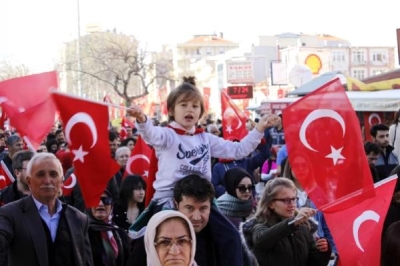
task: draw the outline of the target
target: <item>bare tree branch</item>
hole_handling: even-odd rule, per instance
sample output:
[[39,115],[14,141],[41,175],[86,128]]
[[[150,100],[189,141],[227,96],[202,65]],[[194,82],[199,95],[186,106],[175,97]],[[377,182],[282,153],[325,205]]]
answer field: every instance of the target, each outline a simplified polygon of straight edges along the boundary
[[[154,86],[155,82],[160,82],[164,80],[172,80],[172,62],[167,66],[163,66],[164,71],[158,71],[157,67],[158,65],[156,53],[150,53],[145,49],[138,49],[139,44],[133,37],[109,32],[99,32],[82,37],[80,44],[81,50],[81,65],[80,76],[82,80],[85,80],[85,86],[91,86],[90,80],[95,79],[108,88],[112,90],[119,96],[124,99],[126,103],[130,103],[134,99],[141,97],[148,94],[150,86]],[[76,41],[70,44],[69,54],[66,55],[66,59],[64,63],[68,71],[78,74],[78,61],[76,55]],[[164,60],[159,62],[165,64]]]

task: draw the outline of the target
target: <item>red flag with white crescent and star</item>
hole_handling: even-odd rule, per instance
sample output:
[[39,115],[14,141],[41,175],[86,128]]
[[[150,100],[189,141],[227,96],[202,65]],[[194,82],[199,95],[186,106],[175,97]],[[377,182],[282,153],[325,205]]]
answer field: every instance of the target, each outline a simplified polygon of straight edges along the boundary
[[119,133],[120,140],[125,140],[123,139],[127,138],[127,128],[129,128],[133,129],[134,127],[134,123],[129,120],[126,116],[124,116],[121,121],[121,125],[120,134]]
[[57,72],[53,71],[8,80],[0,82],[0,103],[4,112],[7,114],[10,120],[10,125],[16,129],[24,139],[28,139],[32,146],[35,151],[53,126],[55,121],[54,119],[56,111],[56,107],[51,96],[51,91],[58,89],[58,79]]
[[222,117],[223,137],[224,139],[231,140],[235,139],[240,140],[245,137],[248,133],[246,127],[246,123],[248,119],[244,113],[232,100],[224,91],[221,91],[221,103]]
[[124,176],[129,175],[137,174],[141,176],[146,180],[147,180],[149,174],[150,160],[152,151],[150,147],[142,138],[139,134],[136,143],[131,153],[131,155],[127,162]]
[[156,153],[154,148],[151,148],[150,164],[149,169],[149,174],[147,179],[146,182],[147,188],[146,186],[145,206],[147,207],[150,203],[152,199],[155,192],[155,190],[153,184],[155,182],[156,178],[156,174],[158,171],[158,158],[156,157]]
[[3,161],[0,161],[0,189],[2,189],[12,184],[15,180],[14,176],[11,173],[8,168]]
[[364,119],[364,131],[365,141],[372,141],[372,138],[370,132],[371,127],[376,124],[382,124],[384,120],[384,113],[382,112],[365,112],[363,113]]
[[364,149],[361,137],[360,124],[351,104],[339,79],[334,79],[283,110],[283,122],[285,130],[285,137],[290,164],[298,180],[316,206],[320,208],[358,190],[363,189],[365,198],[371,197],[373,193],[373,182]]
[[70,196],[73,190],[73,189],[77,183],[77,179],[74,173],[72,173],[63,183],[63,188],[62,188],[64,197],[65,196]]
[[101,195],[106,188],[109,181],[121,167],[111,158],[108,137],[108,106],[95,102],[74,97],[59,93],[53,93],[53,98],[58,107],[64,125],[65,137],[69,148],[74,155],[73,164],[75,169],[74,173],[78,181],[86,207],[90,207],[97,206]]
[[353,265],[372,266],[380,265],[381,241],[382,230],[384,222],[397,180],[397,174],[383,180],[375,184],[375,196],[349,208],[346,207],[350,205],[362,194],[360,190],[336,202],[330,207],[322,210],[330,231],[332,233],[339,256],[339,266]]

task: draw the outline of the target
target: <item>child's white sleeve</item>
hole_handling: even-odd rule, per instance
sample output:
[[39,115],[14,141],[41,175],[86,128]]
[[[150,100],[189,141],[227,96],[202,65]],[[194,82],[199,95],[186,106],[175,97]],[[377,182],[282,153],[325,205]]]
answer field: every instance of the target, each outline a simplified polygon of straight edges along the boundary
[[152,123],[151,118],[150,120],[147,116],[146,122],[142,123],[135,123],[135,127],[136,127],[138,132],[146,143],[156,148],[164,149],[169,146],[167,145],[171,143],[172,143],[172,136],[171,131],[166,128],[158,126],[154,126]]
[[211,140],[211,157],[230,159],[234,159],[236,160],[241,159],[247,156],[256,149],[262,138],[264,134],[260,132],[256,129],[254,129],[248,133],[248,135],[239,142],[234,142],[225,140],[222,138],[214,136],[210,136]]

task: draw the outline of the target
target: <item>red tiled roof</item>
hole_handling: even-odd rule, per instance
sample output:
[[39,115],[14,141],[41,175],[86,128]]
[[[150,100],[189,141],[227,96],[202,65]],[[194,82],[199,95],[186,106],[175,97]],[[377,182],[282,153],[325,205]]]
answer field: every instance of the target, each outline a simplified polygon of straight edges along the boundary
[[219,43],[232,44],[236,44],[233,42],[229,41],[225,39],[210,35],[206,35],[202,36],[197,36],[194,38],[186,42],[185,43],[185,44],[200,43]]

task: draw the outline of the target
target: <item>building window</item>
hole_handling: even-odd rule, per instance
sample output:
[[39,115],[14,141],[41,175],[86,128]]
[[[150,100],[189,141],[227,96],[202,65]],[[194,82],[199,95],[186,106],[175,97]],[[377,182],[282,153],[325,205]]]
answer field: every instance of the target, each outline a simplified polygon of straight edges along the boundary
[[356,63],[364,63],[365,61],[365,55],[364,51],[353,51],[352,56],[353,54],[353,61]]
[[346,60],[345,52],[341,51],[336,51],[332,52],[332,61],[335,62],[345,62]]
[[201,55],[201,50],[202,49],[198,48],[196,50],[196,55]]
[[224,47],[220,47],[219,50],[219,54],[224,54],[225,50],[225,48]]
[[386,54],[385,54],[381,52],[374,52],[372,55],[372,61],[375,62],[386,62]]
[[207,47],[206,50],[206,54],[207,56],[212,55],[212,48],[211,47]]
[[353,70],[353,77],[359,80],[361,80],[365,78],[365,71],[363,70]]
[[373,76],[378,75],[385,73],[385,71],[383,70],[373,70],[372,73]]

